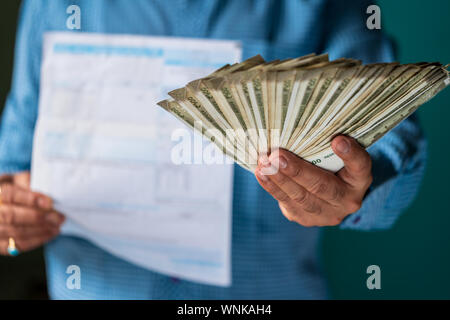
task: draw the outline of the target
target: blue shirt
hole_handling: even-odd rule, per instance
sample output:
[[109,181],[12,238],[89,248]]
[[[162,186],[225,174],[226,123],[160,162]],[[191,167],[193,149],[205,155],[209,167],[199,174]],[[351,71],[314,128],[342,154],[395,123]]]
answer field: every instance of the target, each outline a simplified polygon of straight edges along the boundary
[[[392,60],[393,56],[390,44],[380,31],[366,29],[366,9],[371,1],[281,0],[146,0],[123,1],[117,0],[68,0],[50,1],[28,0],[23,3],[17,36],[13,82],[3,115],[0,132],[0,173],[30,170],[32,142],[38,107],[39,77],[43,32],[51,30],[66,30],[67,7],[74,3],[81,7],[81,31],[69,31],[214,38],[242,40],[245,58],[260,53],[267,59],[280,59],[299,56],[313,52],[329,52],[332,59],[342,57],[357,58],[366,63]],[[211,286],[175,279],[141,268],[122,260],[81,239],[61,236],[45,246],[45,252],[50,296],[55,299],[268,299],[302,299],[327,297],[326,282],[321,270],[318,251],[319,229],[304,227],[284,219],[275,200],[259,186],[253,175],[236,166],[234,176],[232,250],[232,285],[228,287]],[[346,218],[340,227],[363,230],[385,229],[390,227],[413,198],[421,180],[425,163],[426,146],[414,116],[403,122],[369,149],[373,162],[374,182],[360,210]],[[74,264],[81,268],[81,290],[71,290],[66,287],[67,267]]]

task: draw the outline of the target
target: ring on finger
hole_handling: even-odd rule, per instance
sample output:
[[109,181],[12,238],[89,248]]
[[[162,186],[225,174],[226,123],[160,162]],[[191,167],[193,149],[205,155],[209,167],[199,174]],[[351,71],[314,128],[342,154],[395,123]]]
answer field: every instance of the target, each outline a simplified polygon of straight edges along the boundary
[[16,256],[20,253],[18,249],[16,248],[15,241],[11,236],[9,239],[9,244],[7,250],[10,256]]

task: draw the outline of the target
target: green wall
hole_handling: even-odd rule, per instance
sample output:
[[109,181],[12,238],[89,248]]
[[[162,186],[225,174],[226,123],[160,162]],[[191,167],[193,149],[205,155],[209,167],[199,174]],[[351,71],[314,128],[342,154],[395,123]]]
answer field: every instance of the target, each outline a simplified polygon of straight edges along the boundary
[[[331,284],[331,292],[334,298],[380,299],[403,298],[446,299],[450,298],[450,170],[450,123],[450,89],[447,89],[419,109],[419,116],[429,143],[429,155],[425,178],[415,202],[404,214],[390,231],[368,233],[330,229],[325,232],[323,247],[324,259]],[[423,61],[439,61],[445,64],[450,63],[450,0],[410,0],[394,1],[382,0],[377,2],[381,8],[382,22],[382,29],[394,39],[397,45],[398,59],[401,63]],[[366,267],[372,264],[380,265],[381,271],[381,290],[368,290],[366,286]]]

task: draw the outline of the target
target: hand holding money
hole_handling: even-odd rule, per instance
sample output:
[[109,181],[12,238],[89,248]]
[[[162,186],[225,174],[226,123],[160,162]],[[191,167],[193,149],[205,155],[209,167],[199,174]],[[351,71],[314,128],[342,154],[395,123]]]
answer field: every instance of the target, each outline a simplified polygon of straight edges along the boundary
[[237,64],[224,66],[205,78],[192,81],[184,87],[169,92],[171,99],[159,102],[160,106],[174,115],[188,126],[209,139],[222,151],[247,170],[255,173],[260,184],[279,202],[281,210],[287,218],[305,226],[326,226],[337,225],[347,216],[360,208],[363,198],[372,181],[370,156],[365,150],[440,91],[450,84],[450,74],[442,64],[421,62],[412,64],[384,63],[364,65],[359,61],[345,58],[329,61],[327,54],[319,55],[311,54],[299,58],[266,62],[262,57],[256,56]]
[[263,188],[278,200],[281,211],[288,220],[296,222],[306,227],[317,226],[334,226],[340,224],[345,217],[361,208],[363,198],[372,181],[371,168],[371,159],[368,153],[352,138],[340,136],[331,141],[334,152],[344,161],[345,167],[335,174],[318,167],[300,158],[291,152],[284,149],[278,149],[271,153],[269,157],[261,157],[255,172],[257,179]]
[[421,62],[412,64],[382,63],[363,65],[360,61],[343,58],[329,61],[327,54],[317,55],[311,54],[299,58],[266,62],[262,57],[256,56],[237,64],[224,66],[205,78],[192,81],[184,87],[168,92],[172,98],[159,102],[160,106],[174,115],[188,126],[212,141],[217,147],[244,168],[252,172],[256,169],[258,157],[279,148],[286,149],[316,166],[335,173],[344,167],[344,162],[332,151],[331,140],[340,134],[355,138],[362,147],[367,148],[392,129],[424,103],[450,84],[450,74],[442,64]]

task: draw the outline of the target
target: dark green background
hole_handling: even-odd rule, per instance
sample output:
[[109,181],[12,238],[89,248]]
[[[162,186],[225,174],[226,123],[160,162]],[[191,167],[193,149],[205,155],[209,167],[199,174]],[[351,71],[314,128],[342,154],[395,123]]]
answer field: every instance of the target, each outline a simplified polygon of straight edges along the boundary
[[[448,88],[418,111],[423,126],[429,141],[429,157],[425,179],[418,196],[411,208],[405,212],[393,229],[388,231],[367,233],[363,232],[343,231],[333,228],[326,229],[323,241],[323,255],[333,298],[382,299],[402,298],[449,299],[450,293],[450,195],[448,195],[450,178],[450,153],[448,149],[450,137],[450,93]],[[448,17],[450,10],[450,0],[401,0],[394,1],[382,0],[377,2],[381,8],[383,30],[394,38],[397,45],[397,55],[400,62],[435,61],[450,63],[450,21]],[[14,259],[0,256],[0,298],[45,298],[44,268],[40,249]],[[2,1],[0,16],[0,29],[2,50],[0,50],[0,105],[3,105],[10,83],[14,37],[19,0]],[[366,267],[373,264],[380,265],[382,290],[368,290],[366,286]],[[342,5],[349,5],[345,0]]]
[[[450,90],[449,88],[418,110],[419,116],[429,143],[429,155],[425,178],[415,202],[403,215],[390,231],[365,233],[361,232],[340,231],[335,229],[327,230],[324,239],[324,258],[331,285],[333,297],[337,298],[386,299],[398,298],[411,299],[450,299],[450,197],[449,193],[450,169],[450,152],[449,148],[450,134]],[[383,0],[377,1],[381,9],[382,21],[382,29],[394,38],[397,45],[397,57],[401,63],[423,61],[439,61],[445,64],[450,62],[450,0],[410,0],[394,1]],[[368,290],[366,286],[366,267],[372,264],[380,265],[382,290]]]

